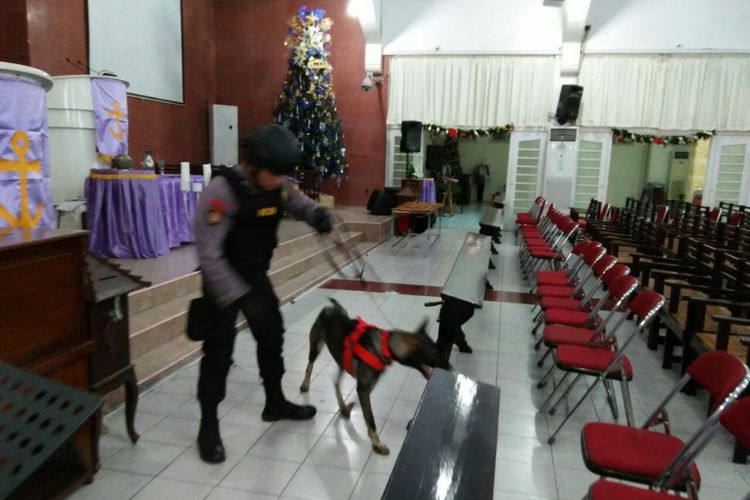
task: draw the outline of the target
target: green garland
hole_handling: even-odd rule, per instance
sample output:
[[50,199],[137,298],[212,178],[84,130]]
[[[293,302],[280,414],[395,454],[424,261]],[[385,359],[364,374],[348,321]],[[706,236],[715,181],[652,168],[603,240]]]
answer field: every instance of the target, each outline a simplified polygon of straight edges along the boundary
[[700,141],[708,139],[716,133],[715,130],[698,132],[693,135],[669,136],[659,136],[633,133],[625,129],[612,129],[613,135],[613,143],[616,144],[661,144],[662,146],[673,145],[692,145],[696,144]]
[[500,140],[506,138],[514,129],[514,125],[510,123],[503,126],[490,127],[486,129],[461,129],[431,124],[423,123],[422,128],[428,132],[432,136],[447,136],[452,138],[463,139],[482,137],[490,137],[495,140]]

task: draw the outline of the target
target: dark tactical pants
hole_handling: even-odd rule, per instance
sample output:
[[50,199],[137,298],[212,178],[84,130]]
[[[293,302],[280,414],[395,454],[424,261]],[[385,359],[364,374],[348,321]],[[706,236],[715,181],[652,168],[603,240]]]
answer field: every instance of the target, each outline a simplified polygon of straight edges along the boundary
[[282,354],[284,325],[277,298],[267,277],[264,272],[251,280],[252,291],[241,299],[216,314],[216,332],[204,341],[198,385],[198,399],[204,405],[218,405],[225,397],[227,375],[232,364],[232,357],[236,332],[235,324],[238,312],[242,312],[257,343],[257,356],[260,375],[266,388],[279,388],[284,369]]

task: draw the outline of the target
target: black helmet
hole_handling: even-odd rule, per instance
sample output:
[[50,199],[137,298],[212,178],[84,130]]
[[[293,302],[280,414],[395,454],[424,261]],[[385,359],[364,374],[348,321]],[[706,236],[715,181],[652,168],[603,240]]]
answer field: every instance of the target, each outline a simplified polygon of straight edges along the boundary
[[258,127],[254,130],[240,142],[240,148],[245,161],[251,165],[262,169],[266,169],[277,175],[290,175],[299,161],[300,155],[299,144],[295,136],[286,128],[277,124],[266,124]]

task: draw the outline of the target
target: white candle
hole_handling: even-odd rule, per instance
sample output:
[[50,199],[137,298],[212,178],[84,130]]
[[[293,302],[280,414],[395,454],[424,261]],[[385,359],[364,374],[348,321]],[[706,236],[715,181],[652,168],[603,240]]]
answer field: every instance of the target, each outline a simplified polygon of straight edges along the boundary
[[190,179],[190,166],[189,162],[181,162],[180,165],[181,187],[181,190],[187,192],[191,190]]
[[209,183],[211,179],[211,164],[203,164],[203,170],[204,186],[208,186]]

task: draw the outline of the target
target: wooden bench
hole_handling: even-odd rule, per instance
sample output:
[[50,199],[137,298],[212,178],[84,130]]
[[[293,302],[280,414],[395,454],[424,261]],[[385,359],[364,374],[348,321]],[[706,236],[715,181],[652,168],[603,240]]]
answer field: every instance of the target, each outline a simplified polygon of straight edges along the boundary
[[415,417],[397,459],[382,498],[386,500],[453,499],[481,500],[493,498],[500,390],[494,386],[474,381],[463,375],[435,368],[428,382],[417,409]]

